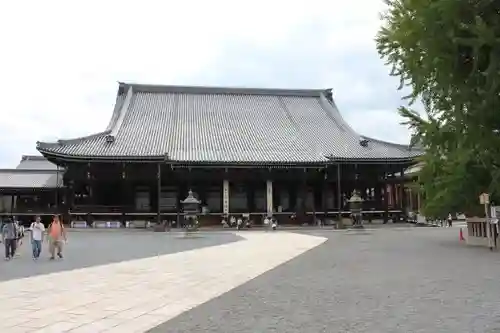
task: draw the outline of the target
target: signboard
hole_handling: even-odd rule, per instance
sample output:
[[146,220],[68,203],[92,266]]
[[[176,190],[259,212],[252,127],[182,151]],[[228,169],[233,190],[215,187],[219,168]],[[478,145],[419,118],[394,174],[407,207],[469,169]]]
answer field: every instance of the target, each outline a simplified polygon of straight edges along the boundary
[[490,209],[491,223],[494,224],[498,224],[498,219],[500,216],[500,206],[491,206]]
[[489,194],[487,193],[482,193],[479,197],[480,204],[485,205],[485,204],[489,204]]
[[223,212],[225,215],[229,214],[229,182],[228,180],[224,180],[223,183]]

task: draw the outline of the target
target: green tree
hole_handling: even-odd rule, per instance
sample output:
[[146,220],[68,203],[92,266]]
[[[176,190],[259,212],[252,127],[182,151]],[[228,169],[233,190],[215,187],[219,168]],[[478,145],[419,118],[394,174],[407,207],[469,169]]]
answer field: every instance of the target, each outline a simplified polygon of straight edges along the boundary
[[[387,10],[381,15],[384,22],[376,38],[378,52],[392,68],[391,75],[400,78],[400,89],[408,88],[412,91],[407,97],[410,107],[401,107],[398,112],[405,118],[405,122],[414,132],[414,140],[419,142],[426,150],[420,175],[424,197],[424,212],[429,215],[442,215],[452,211],[479,212],[478,195],[485,190],[492,193],[493,199],[499,198],[500,180],[500,0],[386,0]],[[417,100],[422,102],[424,111],[423,117],[411,108]]]

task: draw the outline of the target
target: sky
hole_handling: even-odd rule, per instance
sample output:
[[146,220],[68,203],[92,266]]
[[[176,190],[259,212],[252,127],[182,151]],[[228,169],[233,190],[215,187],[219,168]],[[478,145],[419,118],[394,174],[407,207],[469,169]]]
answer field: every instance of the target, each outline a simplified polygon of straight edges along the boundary
[[389,76],[390,70],[376,52],[374,38],[381,24],[379,14],[384,8],[383,0],[234,1],[212,0],[155,1],[151,0],[131,1],[125,0],[87,1],[18,0],[0,2],[0,168],[15,167],[23,154],[37,154],[36,142],[83,136],[104,130],[111,116],[119,82],[177,85],[232,86],[278,88],[333,89],[333,96],[341,113],[360,134],[398,143],[409,143],[409,134],[395,111],[402,103],[398,79]]

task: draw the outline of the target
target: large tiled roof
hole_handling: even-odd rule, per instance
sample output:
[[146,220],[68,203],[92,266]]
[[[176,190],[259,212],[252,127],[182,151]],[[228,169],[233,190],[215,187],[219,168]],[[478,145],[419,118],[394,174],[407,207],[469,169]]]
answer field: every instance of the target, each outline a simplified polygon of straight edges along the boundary
[[109,124],[105,131],[85,137],[51,143],[37,142],[37,149],[44,155],[78,158],[135,159],[168,159],[173,161],[211,163],[223,162],[230,163],[324,163],[334,160],[408,160],[420,154],[420,151],[410,150],[408,146],[389,143],[364,137],[355,132],[343,119],[335,105],[328,90],[294,90],[163,86],[141,85],[120,83],[116,104]]

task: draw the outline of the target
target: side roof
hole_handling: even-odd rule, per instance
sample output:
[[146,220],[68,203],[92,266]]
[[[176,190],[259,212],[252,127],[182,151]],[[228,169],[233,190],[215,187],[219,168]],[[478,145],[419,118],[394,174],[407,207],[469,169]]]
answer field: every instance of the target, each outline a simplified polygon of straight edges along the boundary
[[0,169],[0,188],[7,189],[49,189],[62,186],[63,180],[63,170],[58,168],[56,165],[50,162],[42,156],[30,155],[23,155],[20,162],[15,169]]
[[84,137],[49,143],[37,141],[37,148],[43,155],[79,159],[135,159],[168,160],[182,162],[215,163],[324,163],[342,160],[393,160],[406,161],[420,155],[422,151],[411,149],[405,145],[400,145],[364,137],[355,132],[343,119],[334,102],[330,90],[301,90],[168,86],[146,85],[120,83],[113,114],[106,129],[102,132]]
[[47,160],[45,157],[36,155],[23,155],[20,162],[19,163],[16,168],[17,169],[28,170],[56,170],[58,169],[57,165],[54,164]]
[[0,169],[0,188],[7,189],[48,189],[61,187],[63,182],[63,172],[55,170],[40,170],[18,169]]

